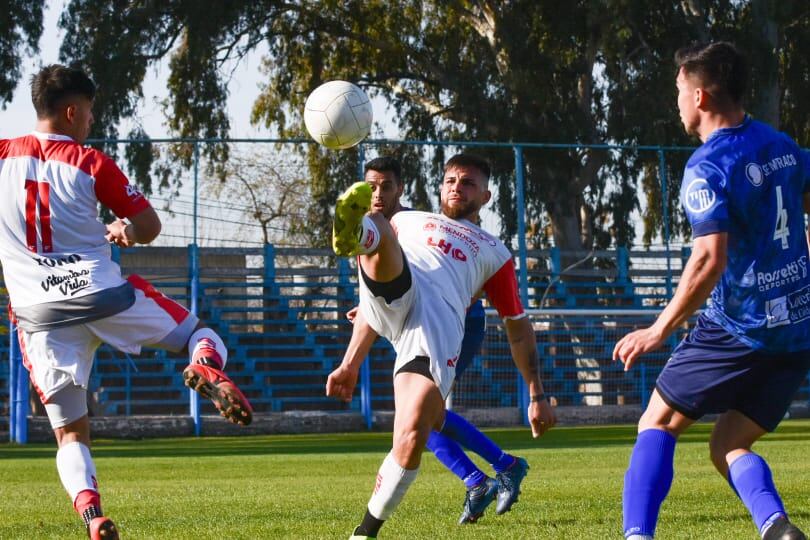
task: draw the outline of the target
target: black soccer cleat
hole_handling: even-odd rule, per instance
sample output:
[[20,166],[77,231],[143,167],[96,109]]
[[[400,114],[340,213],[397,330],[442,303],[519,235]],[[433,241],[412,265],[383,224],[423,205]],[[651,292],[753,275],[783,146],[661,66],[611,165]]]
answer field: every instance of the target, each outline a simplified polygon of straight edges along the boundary
[[807,540],[807,538],[803,532],[785,517],[780,517],[769,526],[763,536],[763,540]]
[[495,500],[498,493],[499,484],[495,479],[487,478],[477,485],[467,490],[464,503],[463,511],[458,522],[460,526],[467,523],[475,523],[483,514],[486,508]]
[[496,475],[498,483],[498,500],[496,509],[496,513],[500,515],[510,510],[513,504],[517,502],[520,491],[521,484],[528,472],[529,466],[526,460],[520,457],[516,457],[514,463],[506,470]]

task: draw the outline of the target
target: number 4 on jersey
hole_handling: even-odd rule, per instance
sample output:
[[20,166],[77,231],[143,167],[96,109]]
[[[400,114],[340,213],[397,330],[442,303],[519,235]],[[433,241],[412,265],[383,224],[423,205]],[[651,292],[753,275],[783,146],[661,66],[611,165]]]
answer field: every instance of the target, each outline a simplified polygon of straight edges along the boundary
[[774,240],[781,240],[781,245],[782,249],[788,249],[788,238],[789,234],[788,223],[788,215],[787,211],[783,206],[783,199],[781,186],[776,186],[777,208],[776,212],[777,216],[776,224],[773,237]]

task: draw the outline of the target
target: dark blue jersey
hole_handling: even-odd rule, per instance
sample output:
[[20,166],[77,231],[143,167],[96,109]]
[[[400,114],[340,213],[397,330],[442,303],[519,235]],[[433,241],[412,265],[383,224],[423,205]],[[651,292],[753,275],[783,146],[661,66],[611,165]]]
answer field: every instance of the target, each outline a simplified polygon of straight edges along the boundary
[[784,352],[810,349],[810,277],[808,273],[808,251],[802,195],[810,189],[810,162],[792,139],[764,124],[747,117],[740,126],[716,130],[693,154],[687,163],[681,188],[681,201],[692,227],[693,238],[720,232],[728,233],[728,255],[726,269],[711,294],[706,315],[751,348],[772,352]]

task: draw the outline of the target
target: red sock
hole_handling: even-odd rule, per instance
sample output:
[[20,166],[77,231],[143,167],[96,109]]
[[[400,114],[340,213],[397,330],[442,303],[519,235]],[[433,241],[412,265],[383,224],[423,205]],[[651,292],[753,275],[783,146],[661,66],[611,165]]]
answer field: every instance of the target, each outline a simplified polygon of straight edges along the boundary
[[89,507],[94,506],[100,509],[100,496],[98,492],[93,490],[87,489],[79,492],[74,502],[74,508],[80,515]]
[[207,358],[212,362],[217,369],[222,370],[222,360],[220,354],[217,352],[215,343],[211,340],[206,338],[202,338],[198,342],[194,349],[193,355],[192,359],[193,363],[201,363],[200,358]]

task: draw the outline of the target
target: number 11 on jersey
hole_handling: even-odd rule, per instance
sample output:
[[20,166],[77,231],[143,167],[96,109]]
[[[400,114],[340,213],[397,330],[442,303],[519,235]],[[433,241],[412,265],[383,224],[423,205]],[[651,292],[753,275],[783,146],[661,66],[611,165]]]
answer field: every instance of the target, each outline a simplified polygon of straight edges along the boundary
[[53,252],[49,197],[49,184],[46,182],[38,182],[34,180],[25,180],[26,199],[25,206],[26,240],[27,248],[31,251],[37,253],[37,206],[39,211],[39,220],[42,243],[42,253]]

